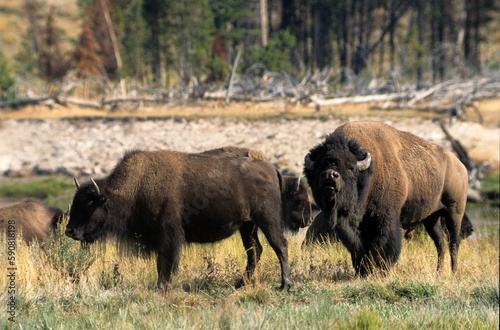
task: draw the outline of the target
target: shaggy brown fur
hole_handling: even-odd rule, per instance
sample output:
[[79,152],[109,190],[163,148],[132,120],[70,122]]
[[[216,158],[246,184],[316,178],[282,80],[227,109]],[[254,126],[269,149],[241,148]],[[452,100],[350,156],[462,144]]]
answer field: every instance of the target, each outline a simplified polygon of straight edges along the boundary
[[58,224],[62,219],[63,211],[57,207],[47,206],[41,202],[36,200],[28,200],[5,206],[0,208],[0,229],[3,233],[7,229],[9,220],[15,220],[15,229],[17,233],[22,232],[22,237],[24,241],[29,243],[35,240],[42,242],[51,234],[54,234]]
[[[293,232],[297,232],[301,228],[307,227],[311,221],[311,204],[309,200],[308,189],[307,183],[294,176],[290,176],[284,175],[285,187],[283,198],[284,208],[283,207],[285,227]],[[260,152],[252,149],[229,146],[219,148],[205,151],[200,154],[204,155],[238,157],[249,157],[267,161],[266,157]]]
[[333,229],[329,225],[328,221],[325,217],[323,212],[320,212],[315,218],[307,230],[304,240],[302,244],[302,247],[316,243],[324,243],[328,241],[337,241],[338,239]]
[[[446,243],[439,217],[444,217],[449,234],[451,262],[453,272],[457,270],[457,257],[460,240],[460,227],[464,215],[468,185],[467,170],[460,160],[449,151],[437,145],[428,142],[412,134],[400,131],[382,123],[372,122],[353,122],[341,126],[326,138],[325,142],[312,149],[306,158],[306,167],[304,171],[311,187],[315,199],[338,236],[351,253],[354,266],[357,272],[364,275],[374,267],[388,268],[398,260],[401,249],[401,228],[406,229],[422,222],[435,243],[438,251],[438,269],[442,268]],[[368,168],[356,166],[361,162],[369,160],[371,154],[371,161]]]
[[108,233],[113,233],[123,240],[142,245],[147,249],[157,252],[158,288],[164,288],[170,285],[171,275],[177,269],[182,245],[189,242],[205,243],[218,241],[228,237],[239,230],[248,256],[246,272],[238,286],[243,285],[252,275],[263,250],[257,235],[257,228],[261,229],[280,260],[282,275],[282,290],[288,289],[290,285],[287,242],[283,235],[281,194],[283,187],[282,175],[268,162],[246,157],[220,157],[163,150],[151,152],[137,151],[126,154],[108,177],[81,185],[75,195],[66,234],[74,239],[92,242]]

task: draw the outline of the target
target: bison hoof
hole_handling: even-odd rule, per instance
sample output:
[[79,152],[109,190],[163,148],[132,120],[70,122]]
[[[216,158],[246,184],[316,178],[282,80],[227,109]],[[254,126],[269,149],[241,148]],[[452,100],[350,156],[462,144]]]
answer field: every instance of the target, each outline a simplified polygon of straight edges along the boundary
[[243,278],[238,280],[235,286],[236,289],[239,289],[245,286],[249,283],[247,279]]
[[172,290],[173,287],[172,287],[171,283],[162,283],[158,282],[157,284],[157,288],[159,291],[163,291],[167,292]]
[[292,286],[292,282],[291,281],[287,281],[283,283],[282,282],[281,288],[280,286],[279,291],[283,292],[284,291],[289,291],[289,290],[291,287]]

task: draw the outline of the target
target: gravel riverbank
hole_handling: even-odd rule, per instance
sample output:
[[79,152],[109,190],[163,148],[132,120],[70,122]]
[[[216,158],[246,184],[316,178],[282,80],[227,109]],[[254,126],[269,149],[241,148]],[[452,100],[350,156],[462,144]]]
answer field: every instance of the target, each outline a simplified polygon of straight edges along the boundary
[[[133,117],[122,119],[48,119],[41,120],[29,119],[4,119],[0,121],[0,178],[4,179],[15,176],[25,176],[59,174],[70,176],[89,176],[100,177],[108,174],[127,150],[140,149],[152,150],[163,149],[172,149],[187,152],[196,152],[228,145],[252,148],[262,152],[283,171],[297,174],[302,171],[303,159],[309,149],[318,143],[339,125],[345,122],[333,117],[322,119],[297,119],[293,120],[279,119],[253,121],[213,118],[189,120],[166,118],[160,118],[147,120]],[[458,122],[449,126],[450,133],[462,142],[474,158],[492,163],[498,167],[500,144],[500,128],[482,126],[476,123],[466,122]],[[419,118],[370,118],[385,122],[399,129],[411,132],[427,140],[451,148],[438,124],[429,119]],[[363,118],[351,117],[349,121],[359,120]]]

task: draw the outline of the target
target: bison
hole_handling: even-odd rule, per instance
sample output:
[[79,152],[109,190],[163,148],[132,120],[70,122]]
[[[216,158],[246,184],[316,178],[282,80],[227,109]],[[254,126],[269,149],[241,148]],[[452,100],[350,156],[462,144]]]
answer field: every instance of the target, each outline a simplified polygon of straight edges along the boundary
[[53,206],[48,206],[37,200],[27,200],[8,205],[0,208],[0,230],[5,231],[9,228],[9,224],[13,225],[16,232],[22,232],[22,238],[25,242],[30,243],[36,240],[42,242],[52,234],[55,234],[58,225],[61,221],[64,213],[61,209]]
[[283,179],[279,171],[270,163],[253,158],[219,157],[163,150],[159,151],[135,151],[127,153],[107,177],[77,186],[65,235],[77,240],[92,242],[110,233],[123,241],[143,246],[146,250],[157,253],[158,288],[163,289],[171,286],[171,274],[177,270],[182,244],[191,242],[205,243],[223,240],[239,230],[248,258],[246,270],[237,287],[245,284],[253,273],[263,249],[257,235],[257,228],[261,229],[279,259],[282,277],[281,290],[286,290],[291,286],[287,242],[283,235],[282,206]]
[[[307,183],[294,176],[284,175],[283,177],[285,182],[284,197],[282,202],[285,204],[283,208],[284,214],[283,216],[285,227],[295,233],[301,228],[307,227],[311,221],[311,204],[309,200]],[[201,153],[203,155],[238,157],[249,157],[263,160],[267,160],[265,156],[260,152],[252,149],[229,146],[208,150]]]
[[338,239],[336,235],[334,230],[329,225],[329,223],[325,217],[323,212],[319,212],[316,216],[307,230],[305,236],[302,246],[310,245],[317,242],[320,243],[324,243],[329,240],[330,241],[337,241]]
[[445,237],[439,219],[443,217],[449,233],[449,249],[451,257],[451,268],[454,273],[457,268],[457,257],[460,240],[460,227],[464,215],[468,185],[467,170],[460,160],[449,151],[412,134],[400,131],[386,124],[368,121],[347,123],[339,127],[332,133],[327,136],[324,142],[311,149],[305,158],[304,173],[312,190],[314,199],[324,213],[329,225],[349,251],[357,274],[364,275],[376,268],[387,269],[398,260],[401,250],[401,227],[406,230],[422,222],[435,244],[438,252],[438,270],[442,269],[446,244]]

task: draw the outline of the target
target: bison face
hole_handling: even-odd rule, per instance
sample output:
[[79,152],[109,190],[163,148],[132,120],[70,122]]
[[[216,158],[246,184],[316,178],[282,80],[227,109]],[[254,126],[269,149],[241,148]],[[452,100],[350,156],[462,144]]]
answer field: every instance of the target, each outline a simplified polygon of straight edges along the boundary
[[294,176],[284,176],[286,187],[285,191],[284,210],[287,214],[285,215],[286,225],[292,232],[296,232],[301,228],[303,228],[309,225],[311,218],[311,205],[309,201],[307,184]]
[[67,236],[77,240],[88,242],[93,242],[104,234],[106,230],[107,208],[104,206],[107,200],[105,196],[101,193],[99,188],[95,182],[91,179],[92,181],[79,187],[77,183],[78,190],[75,195],[70,211],[70,218],[65,232]]
[[354,140],[348,140],[343,134],[330,134],[323,143],[313,148],[305,158],[305,164],[304,173],[312,189],[314,198],[319,207],[328,213],[333,213],[330,217],[330,225],[335,225],[338,212],[349,213],[355,212],[358,199],[364,186],[366,186],[368,177],[371,173],[371,155],[363,149],[362,150],[358,142]]

